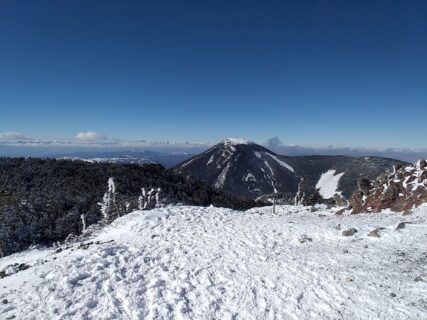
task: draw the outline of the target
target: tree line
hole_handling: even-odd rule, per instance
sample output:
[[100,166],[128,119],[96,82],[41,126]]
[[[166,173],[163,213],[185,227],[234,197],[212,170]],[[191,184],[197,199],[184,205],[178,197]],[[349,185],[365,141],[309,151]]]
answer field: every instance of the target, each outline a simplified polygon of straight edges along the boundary
[[[251,200],[240,198],[213,188],[193,177],[181,177],[157,164],[147,164],[143,165],[131,164],[92,163],[81,161],[62,160],[38,158],[12,158],[2,157],[0,161],[0,256],[4,256],[27,248],[32,245],[48,245],[65,239],[71,234],[80,234],[85,227],[107,218],[101,208],[107,208],[108,221],[137,209],[149,209],[153,207],[179,203],[189,205],[226,207],[238,210],[243,210],[263,204]],[[110,191],[109,180],[114,182],[114,194],[107,196]],[[106,199],[112,203],[105,203]]]

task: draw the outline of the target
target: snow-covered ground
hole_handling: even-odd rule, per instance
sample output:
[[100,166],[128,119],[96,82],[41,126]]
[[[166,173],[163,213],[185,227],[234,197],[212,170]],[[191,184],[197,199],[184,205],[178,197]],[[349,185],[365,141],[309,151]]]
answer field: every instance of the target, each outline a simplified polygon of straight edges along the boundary
[[[409,216],[393,213],[349,215],[336,216],[326,209],[312,212],[307,208],[292,206],[278,206],[276,215],[271,213],[271,208],[252,209],[246,212],[238,212],[226,209],[177,206],[149,211],[139,211],[120,218],[107,227],[88,236],[83,241],[65,245],[59,249],[31,250],[0,259],[0,269],[12,273],[20,269],[9,265],[25,263],[31,267],[0,279],[0,319],[74,319],[427,319],[427,206],[416,210]],[[344,237],[341,232],[351,226],[359,230],[354,236]],[[386,228],[379,231],[380,237],[369,237],[368,233],[378,227]],[[396,226],[403,221],[407,222],[404,228],[396,230]]]

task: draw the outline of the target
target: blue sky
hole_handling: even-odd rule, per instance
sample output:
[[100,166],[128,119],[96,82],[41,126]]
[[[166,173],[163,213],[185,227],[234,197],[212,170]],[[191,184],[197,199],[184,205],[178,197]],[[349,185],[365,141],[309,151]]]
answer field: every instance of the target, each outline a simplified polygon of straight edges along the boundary
[[[0,9],[0,140],[6,141],[15,139],[44,141],[111,140],[132,141],[137,139],[215,142],[229,136],[248,138],[257,142],[263,142],[276,135],[285,145],[384,148],[427,148],[424,137],[427,114],[427,1],[330,1],[1,1]],[[78,132],[95,132],[88,135],[78,136]]]

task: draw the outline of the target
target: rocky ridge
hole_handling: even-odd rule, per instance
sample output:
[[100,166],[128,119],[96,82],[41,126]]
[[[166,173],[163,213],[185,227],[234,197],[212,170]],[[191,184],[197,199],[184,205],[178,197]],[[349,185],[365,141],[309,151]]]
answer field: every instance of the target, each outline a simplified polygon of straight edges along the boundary
[[427,164],[426,160],[420,160],[412,165],[396,165],[391,172],[387,172],[379,176],[373,181],[363,178],[359,179],[357,183],[358,188],[352,195],[347,209],[351,209],[352,213],[371,212],[379,212],[384,209],[388,208],[397,212],[409,212],[412,208],[420,206],[422,203],[427,202]]

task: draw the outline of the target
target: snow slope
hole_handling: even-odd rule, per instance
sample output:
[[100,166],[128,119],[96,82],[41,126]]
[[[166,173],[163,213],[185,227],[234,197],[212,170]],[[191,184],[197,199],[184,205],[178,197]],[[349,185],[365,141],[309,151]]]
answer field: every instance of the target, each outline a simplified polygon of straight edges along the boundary
[[337,170],[328,170],[327,172],[323,173],[322,174],[319,180],[316,185],[316,189],[318,189],[319,193],[324,199],[328,199],[333,198],[335,194],[340,194],[342,193],[336,189],[338,189],[338,185],[340,178],[345,174],[343,173],[335,174]]
[[[277,214],[271,214],[271,208],[252,209],[246,212],[238,212],[227,209],[176,206],[148,211],[138,211],[118,219],[109,226],[86,237],[85,241],[65,245],[59,249],[32,250],[0,259],[0,270],[14,263],[27,263],[31,268],[0,279],[0,320],[14,316],[18,319],[425,319],[427,315],[427,258],[425,244],[427,233],[427,206],[417,209],[409,217],[391,213],[334,216],[333,212],[323,210],[313,213],[306,208],[295,206],[277,206]],[[345,237],[340,234],[348,227],[359,229],[354,237]],[[368,232],[377,227],[384,227],[379,238],[367,237]],[[409,221],[403,229],[395,230],[398,222]]]

